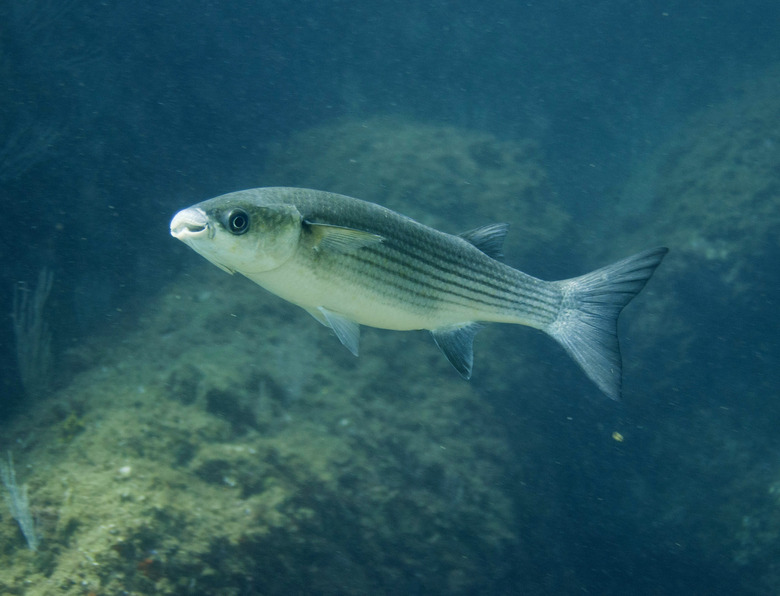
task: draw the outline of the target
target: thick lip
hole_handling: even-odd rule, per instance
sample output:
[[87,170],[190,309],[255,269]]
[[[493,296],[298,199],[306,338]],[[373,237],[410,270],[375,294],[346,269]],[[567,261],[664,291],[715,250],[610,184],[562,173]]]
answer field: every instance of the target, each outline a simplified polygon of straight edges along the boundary
[[188,238],[196,237],[208,233],[209,225],[207,215],[200,209],[191,207],[178,212],[173,218],[170,224],[170,232],[173,237],[181,240]]

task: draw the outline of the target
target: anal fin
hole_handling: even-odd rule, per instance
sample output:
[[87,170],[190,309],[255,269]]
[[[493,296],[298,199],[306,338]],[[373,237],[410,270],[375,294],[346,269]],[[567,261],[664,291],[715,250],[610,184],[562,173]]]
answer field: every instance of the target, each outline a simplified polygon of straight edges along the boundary
[[473,362],[473,341],[476,334],[484,325],[480,323],[471,322],[465,324],[432,330],[433,339],[455,369],[467,380],[471,377]]

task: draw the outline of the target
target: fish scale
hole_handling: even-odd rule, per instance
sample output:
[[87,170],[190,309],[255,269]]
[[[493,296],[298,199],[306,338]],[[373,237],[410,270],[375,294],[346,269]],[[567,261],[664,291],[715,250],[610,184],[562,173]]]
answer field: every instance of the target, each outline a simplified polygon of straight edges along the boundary
[[662,247],[647,250],[585,275],[568,280],[543,281],[497,261],[507,228],[504,224],[485,226],[457,236],[438,231],[379,205],[338,194],[308,189],[273,187],[239,191],[205,201],[178,212],[170,223],[171,234],[224,270],[241,273],[269,291],[301,307],[334,331],[341,342],[354,354],[358,354],[360,324],[392,330],[430,329],[438,346],[461,375],[468,379],[472,373],[474,336],[483,323],[496,322],[520,324],[540,329],[558,341],[595,384],[608,396],[617,400],[621,391],[621,362],[617,333],[617,319],[623,308],[644,286],[668,250]]
[[409,306],[409,292],[429,301],[427,311],[442,310],[448,304],[485,311],[481,316],[486,320],[527,324],[532,321],[540,325],[550,321],[557,311],[562,294],[553,288],[543,286],[544,282],[495,261],[459,237],[442,233],[370,203],[360,202],[350,203],[339,209],[322,209],[322,203],[333,197],[312,197],[296,196],[296,203],[306,220],[364,230],[382,236],[384,240],[379,246],[368,246],[363,250],[336,256],[333,263],[341,282],[352,269],[357,276],[363,278],[361,285],[366,287],[365,278],[369,277],[374,283],[371,289],[378,294],[386,293],[390,287],[404,287],[400,299],[404,306]]

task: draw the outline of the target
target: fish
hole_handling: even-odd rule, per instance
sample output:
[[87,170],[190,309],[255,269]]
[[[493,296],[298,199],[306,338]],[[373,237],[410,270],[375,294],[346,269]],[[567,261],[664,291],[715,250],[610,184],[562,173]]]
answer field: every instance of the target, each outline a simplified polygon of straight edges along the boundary
[[503,263],[502,247],[509,227],[506,223],[487,224],[458,235],[442,232],[377,204],[326,191],[287,187],[264,187],[232,192],[198,203],[175,214],[170,223],[170,234],[229,274],[240,273],[273,294],[300,307],[330,329],[352,354],[359,355],[360,325],[396,331],[429,330],[439,348],[462,377],[470,379],[473,367],[473,342],[476,334],[486,323],[508,323],[528,326],[542,331],[556,340],[603,393],[613,399],[620,399],[622,378],[617,323],[621,311],[643,288],[669,249],[663,247],[651,248],[587,274],[560,281],[543,281]]

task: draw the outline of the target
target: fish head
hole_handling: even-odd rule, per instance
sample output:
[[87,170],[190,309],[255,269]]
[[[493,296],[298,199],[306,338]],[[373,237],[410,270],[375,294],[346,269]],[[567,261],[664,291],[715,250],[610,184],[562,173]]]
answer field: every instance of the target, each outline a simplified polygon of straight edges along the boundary
[[208,200],[180,211],[173,218],[170,225],[171,235],[180,240],[211,262],[229,273],[239,272],[246,276],[276,269],[293,256],[300,242],[302,226],[302,218],[295,205],[280,203],[276,204],[263,202],[250,193],[242,191]]

